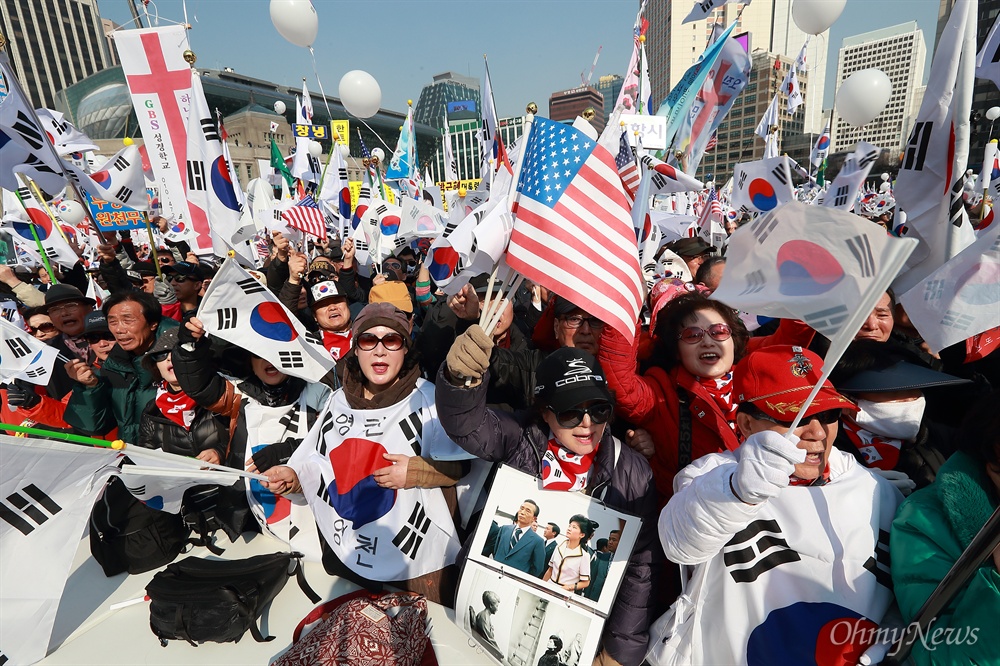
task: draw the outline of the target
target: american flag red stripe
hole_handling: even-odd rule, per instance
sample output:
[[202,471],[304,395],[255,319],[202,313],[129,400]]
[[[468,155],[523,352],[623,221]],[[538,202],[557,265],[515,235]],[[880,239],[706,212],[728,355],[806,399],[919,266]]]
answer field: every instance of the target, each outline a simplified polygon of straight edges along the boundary
[[718,200],[716,192],[713,188],[709,194],[708,200],[702,210],[699,218],[697,224],[703,236],[709,237],[711,233],[711,223],[713,220],[723,225],[724,220],[724,214],[721,205]]
[[282,213],[282,219],[289,227],[294,228],[322,239],[326,239],[326,221],[311,195],[306,195],[303,199]]
[[626,133],[623,131],[620,138],[619,152],[615,158],[615,163],[617,167],[627,199],[630,205],[634,203],[635,197],[641,178],[641,174],[635,159],[633,151],[627,140]]
[[642,278],[630,209],[613,155],[584,134],[571,127],[540,118],[535,120],[525,150],[516,211],[516,219],[508,251],[508,264],[529,279],[556,292],[614,328],[631,341],[642,303]]

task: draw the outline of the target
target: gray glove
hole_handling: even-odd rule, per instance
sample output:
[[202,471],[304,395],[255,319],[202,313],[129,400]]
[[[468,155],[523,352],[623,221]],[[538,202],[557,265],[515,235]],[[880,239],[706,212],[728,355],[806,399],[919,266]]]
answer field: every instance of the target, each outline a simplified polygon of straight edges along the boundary
[[796,463],[804,463],[806,458],[806,450],[797,448],[799,438],[791,434],[787,438],[778,432],[767,430],[752,434],[735,452],[738,460],[737,468],[731,479],[732,488],[738,499],[748,504],[757,504],[776,496],[788,485]]
[[472,384],[478,384],[489,366],[491,352],[494,345],[493,341],[477,323],[467,329],[464,333],[457,337],[446,357],[446,367],[452,378],[459,381],[470,380]]
[[172,286],[164,280],[158,278],[155,282],[153,294],[161,305],[169,305],[177,302],[176,294]]
[[905,496],[910,495],[916,488],[916,484],[906,473],[894,470],[884,470],[876,468],[871,468],[870,471],[884,478],[894,486]]

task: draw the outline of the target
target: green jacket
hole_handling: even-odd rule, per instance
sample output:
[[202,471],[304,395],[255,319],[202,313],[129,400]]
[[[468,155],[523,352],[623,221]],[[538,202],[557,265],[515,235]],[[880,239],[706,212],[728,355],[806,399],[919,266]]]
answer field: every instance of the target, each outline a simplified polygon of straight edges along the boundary
[[[118,427],[118,438],[127,443],[136,443],[142,414],[145,407],[156,395],[156,386],[151,375],[141,365],[142,357],[125,351],[116,345],[100,369],[99,383],[92,388],[75,383],[64,416],[65,421],[77,430],[89,435],[102,436]],[[157,330],[157,339],[165,331],[178,325],[175,320],[163,317]]]
[[[959,451],[941,467],[933,484],[912,494],[900,507],[893,522],[890,540],[891,566],[895,595],[905,622],[911,623],[922,605],[997,507],[997,494],[984,469],[984,464]],[[1000,574],[995,567],[993,558],[989,557],[978,569],[968,584],[960,591],[914,648],[912,658],[916,664],[997,664],[1000,656]]]

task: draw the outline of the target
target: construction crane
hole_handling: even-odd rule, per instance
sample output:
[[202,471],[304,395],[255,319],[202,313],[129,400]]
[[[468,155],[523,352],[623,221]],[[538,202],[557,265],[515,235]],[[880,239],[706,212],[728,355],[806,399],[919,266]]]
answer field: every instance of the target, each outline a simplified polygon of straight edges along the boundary
[[588,74],[581,73],[581,81],[583,86],[589,86],[593,76],[599,58],[603,47],[601,44],[598,49],[596,54],[591,68]]

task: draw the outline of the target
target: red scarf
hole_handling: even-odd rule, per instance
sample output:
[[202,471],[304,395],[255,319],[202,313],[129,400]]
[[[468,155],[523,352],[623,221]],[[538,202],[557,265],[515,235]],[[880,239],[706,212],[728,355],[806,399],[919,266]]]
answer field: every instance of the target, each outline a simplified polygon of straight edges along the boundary
[[732,399],[732,374],[731,372],[720,378],[716,379],[695,378],[709,394],[719,408],[733,432],[737,432],[735,420],[738,406]]
[[841,420],[841,424],[847,437],[862,455],[866,467],[886,470],[894,470],[898,462],[902,445],[901,440],[881,436],[866,430],[857,424],[853,418],[845,414]]
[[577,491],[585,488],[597,449],[586,455],[576,454],[559,444],[555,438],[550,438],[542,460],[542,480],[543,488],[548,490],[569,491]]
[[195,417],[195,410],[197,406],[195,400],[182,391],[173,392],[168,389],[164,381],[158,386],[155,403],[164,417],[189,431]]
[[794,486],[821,486],[825,485],[829,482],[830,472],[829,464],[828,462],[822,474],[817,478],[812,480],[800,479],[796,477],[790,477],[789,485]]
[[352,340],[351,331],[337,332],[327,331],[322,331],[323,339],[323,344],[334,360],[338,361],[351,349]]

